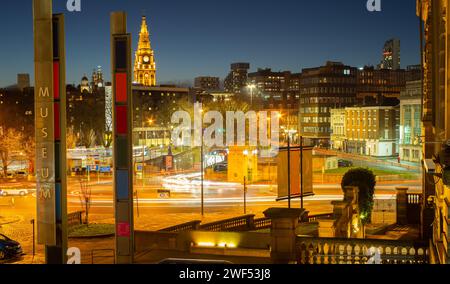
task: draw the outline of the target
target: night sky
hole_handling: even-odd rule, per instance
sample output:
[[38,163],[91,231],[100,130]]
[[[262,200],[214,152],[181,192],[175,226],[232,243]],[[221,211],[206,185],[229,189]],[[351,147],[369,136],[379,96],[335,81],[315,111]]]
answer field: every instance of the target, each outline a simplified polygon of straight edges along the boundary
[[[199,75],[226,76],[230,63],[240,61],[250,62],[252,70],[269,67],[276,71],[287,70],[298,72],[303,68],[323,65],[328,60],[339,61],[357,67],[369,64],[376,65],[380,62],[383,44],[388,38],[397,37],[401,40],[402,67],[419,63],[419,21],[415,14],[415,0],[382,0],[382,13],[368,13],[365,0],[190,0],[82,0],[82,13],[70,13],[65,10],[67,0],[54,0],[54,13],[64,12],[66,17],[67,83],[78,83],[84,74],[89,76],[97,65],[103,66],[106,79],[110,79],[109,62],[109,15],[111,11],[122,10],[128,12],[128,30],[133,34],[133,59],[143,12],[147,15],[157,66],[158,83],[188,81]],[[1,1],[0,19],[0,87],[16,83],[16,73],[33,73],[33,47],[32,0],[16,0],[12,1]]]

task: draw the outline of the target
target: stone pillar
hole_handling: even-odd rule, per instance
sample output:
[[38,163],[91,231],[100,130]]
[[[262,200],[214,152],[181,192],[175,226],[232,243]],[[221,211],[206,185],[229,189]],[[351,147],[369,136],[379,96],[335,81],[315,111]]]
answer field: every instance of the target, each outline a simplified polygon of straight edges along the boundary
[[359,188],[357,187],[347,186],[349,187],[344,187],[344,201],[348,203],[358,204],[358,198]]
[[318,220],[319,224],[318,230],[319,232],[319,238],[336,238],[335,225],[336,220],[332,219],[320,219],[322,220]]
[[407,206],[408,202],[407,193],[409,188],[405,187],[398,187],[397,189],[396,187],[397,193],[397,224],[402,225],[407,225],[408,221],[407,216]]
[[270,208],[264,212],[265,216],[272,219],[271,238],[271,257],[274,264],[286,264],[296,259],[296,230],[299,224],[299,220],[306,211],[302,209],[274,208]]

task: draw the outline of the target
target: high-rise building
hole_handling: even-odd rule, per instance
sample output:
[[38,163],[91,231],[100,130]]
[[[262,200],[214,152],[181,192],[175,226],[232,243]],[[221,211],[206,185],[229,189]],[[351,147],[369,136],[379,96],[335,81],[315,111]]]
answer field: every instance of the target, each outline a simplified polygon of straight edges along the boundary
[[389,69],[376,69],[371,66],[367,66],[357,71],[357,97],[365,103],[363,104],[372,104],[375,102],[380,105],[383,104],[383,100],[386,98],[399,98],[402,91],[404,91],[406,83],[405,79],[408,72],[402,69],[395,70]]
[[382,60],[379,69],[388,69],[397,70],[401,68],[400,51],[400,40],[395,38],[387,41],[384,46],[383,51]]
[[204,91],[216,91],[220,90],[220,78],[216,77],[204,76],[200,76],[202,77],[196,77],[194,81],[195,81],[194,84],[195,88],[198,88]]
[[286,94],[289,89],[291,71],[278,72],[274,72],[269,68],[267,69],[260,69],[256,72],[248,74],[248,84],[255,87],[254,94],[255,95],[265,100],[272,99],[281,101]]
[[26,88],[29,88],[30,86],[30,75],[28,74],[18,74],[17,77],[17,85],[18,89],[22,91]]
[[145,15],[142,18],[141,30],[140,30],[138,46],[137,50],[135,54],[134,73],[134,83],[139,84],[145,86],[156,86],[156,65],[154,57],[154,52],[152,48],[151,49],[150,37]]
[[240,94],[244,92],[244,88],[247,86],[248,72],[249,68],[250,70],[250,64],[248,63],[235,63],[231,64],[231,70],[224,82],[224,86],[226,91],[231,93]]
[[300,135],[312,141],[317,145],[327,145],[330,143],[331,129],[331,109],[352,106],[356,103],[356,83],[357,69],[353,67],[347,66],[339,62],[328,62],[325,66],[315,68],[303,69],[301,77],[301,85],[299,104],[299,121]]

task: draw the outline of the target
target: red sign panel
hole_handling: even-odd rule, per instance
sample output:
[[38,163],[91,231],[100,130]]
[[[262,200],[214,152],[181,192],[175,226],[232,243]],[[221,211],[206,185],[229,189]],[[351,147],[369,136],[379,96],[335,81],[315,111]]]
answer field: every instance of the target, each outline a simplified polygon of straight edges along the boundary
[[55,140],[60,140],[61,136],[60,119],[60,107],[59,103],[54,103],[54,135]]
[[117,73],[116,76],[116,102],[126,103],[127,101],[127,74],[125,73]]
[[116,109],[116,120],[117,134],[121,134],[126,135],[127,133],[127,107],[125,106],[117,106]]
[[118,223],[117,228],[118,237],[130,237],[131,234],[130,225],[129,223]]

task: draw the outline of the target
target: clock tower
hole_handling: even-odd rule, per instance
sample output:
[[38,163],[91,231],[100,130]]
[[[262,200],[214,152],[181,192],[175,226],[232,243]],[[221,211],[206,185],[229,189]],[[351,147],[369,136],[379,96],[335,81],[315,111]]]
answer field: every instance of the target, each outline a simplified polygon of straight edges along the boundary
[[151,47],[149,33],[145,15],[142,18],[142,23],[140,32],[139,37],[138,47],[135,55],[134,72],[134,82],[146,86],[156,86],[156,64],[154,58],[154,52]]

